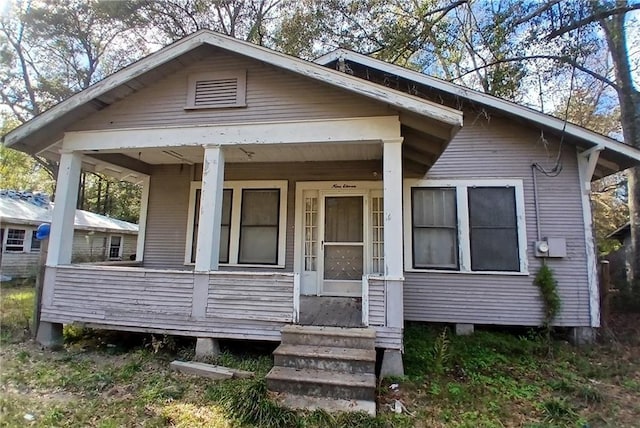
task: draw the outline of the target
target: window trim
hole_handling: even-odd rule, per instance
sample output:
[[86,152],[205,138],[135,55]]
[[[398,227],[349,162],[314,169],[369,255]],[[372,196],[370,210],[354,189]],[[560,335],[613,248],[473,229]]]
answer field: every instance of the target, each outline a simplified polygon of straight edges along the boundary
[[[229,263],[219,263],[220,266],[273,268],[284,269],[285,265],[288,197],[287,198],[288,180],[244,180],[242,181],[227,181],[223,182],[223,189],[232,189],[231,218],[231,224],[229,238]],[[277,264],[253,264],[239,263],[240,227],[243,189],[276,189],[280,190]],[[184,257],[184,265],[191,266],[196,265],[191,260],[191,250],[193,242],[193,223],[195,211],[195,195],[197,190],[202,188],[202,181],[192,181],[190,187],[187,223],[187,232]]]
[[[427,179],[409,179],[404,181],[404,235],[405,271],[414,272],[458,273],[477,274],[508,275],[528,275],[528,262],[526,230],[525,208],[522,179],[469,179],[465,180]],[[518,247],[519,271],[471,271],[471,257],[470,224],[467,188],[476,187],[508,187],[514,187],[516,210]],[[456,188],[456,206],[458,229],[458,251],[459,269],[413,268],[412,189],[415,187],[446,188]]]
[[[224,71],[206,72],[190,74],[187,79],[187,93],[186,104],[184,108],[186,110],[217,109],[231,108],[246,107],[246,70],[236,70],[234,71]],[[211,104],[195,105],[196,87],[197,81],[209,80],[228,79],[233,78],[237,79],[237,88],[235,101],[227,104],[221,104],[215,105]]]
[[[4,237],[3,235],[2,249],[3,253],[10,254],[17,254],[26,253],[30,252],[30,238],[28,241],[27,236],[29,236],[30,228],[9,227],[5,227]],[[9,250],[7,249],[9,237],[9,230],[23,231],[24,233],[22,245],[22,250]],[[11,246],[16,246],[12,244]]]
[[[124,243],[124,236],[122,235],[114,234],[110,234],[109,236],[107,248],[107,260],[121,260],[123,255]],[[118,252],[118,256],[114,257],[111,257],[111,248],[112,240],[115,236],[120,238],[120,242]]]

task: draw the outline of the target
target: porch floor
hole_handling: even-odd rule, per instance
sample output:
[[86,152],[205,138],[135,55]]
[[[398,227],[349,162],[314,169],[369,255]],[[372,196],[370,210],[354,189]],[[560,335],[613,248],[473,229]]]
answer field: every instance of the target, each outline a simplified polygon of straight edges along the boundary
[[300,296],[300,325],[324,326],[345,327],[362,327],[362,318],[361,299],[357,298],[340,297]]

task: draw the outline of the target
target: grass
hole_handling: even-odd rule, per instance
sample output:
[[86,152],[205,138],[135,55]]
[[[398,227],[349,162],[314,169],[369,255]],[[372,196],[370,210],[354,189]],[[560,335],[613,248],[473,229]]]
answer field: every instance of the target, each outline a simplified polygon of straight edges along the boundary
[[[264,377],[272,365],[269,348],[232,346],[214,361],[219,364],[256,372],[256,378],[246,380],[212,381],[171,372],[168,368],[171,359],[191,359],[194,343],[169,337],[119,334],[85,330],[70,326],[65,327],[66,349],[56,352],[42,351],[26,338],[24,329],[32,312],[33,292],[31,288],[16,287],[2,290],[0,426],[74,427],[79,426],[102,427],[140,426],[151,427],[395,427],[565,427],[636,426],[640,416],[640,339],[637,332],[638,316],[629,332],[615,342],[586,349],[578,349],[558,340],[550,345],[534,331],[514,333],[478,331],[471,337],[457,337],[444,327],[411,325],[405,331],[405,377],[383,380],[379,388],[379,416],[374,418],[361,414],[329,414],[323,411],[296,412],[277,406],[266,389]],[[397,415],[392,410],[398,400],[407,411]]]

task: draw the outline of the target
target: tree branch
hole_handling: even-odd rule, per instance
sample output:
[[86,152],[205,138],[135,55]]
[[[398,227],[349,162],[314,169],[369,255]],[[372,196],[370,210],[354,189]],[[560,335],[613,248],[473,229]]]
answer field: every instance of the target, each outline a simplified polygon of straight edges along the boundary
[[488,68],[494,66],[504,63],[542,59],[552,60],[570,65],[575,68],[608,85],[617,91],[621,88],[616,83],[578,63],[568,56],[546,55],[532,55],[528,56],[525,56],[501,59],[478,67],[467,71],[458,76],[459,79],[469,74],[476,72],[480,69]]
[[555,38],[572,31],[589,24],[609,17],[615,15],[623,14],[635,10],[640,10],[640,4],[635,4],[611,9],[601,10],[583,19],[574,22],[566,26],[560,28],[548,34],[545,39],[549,41]]

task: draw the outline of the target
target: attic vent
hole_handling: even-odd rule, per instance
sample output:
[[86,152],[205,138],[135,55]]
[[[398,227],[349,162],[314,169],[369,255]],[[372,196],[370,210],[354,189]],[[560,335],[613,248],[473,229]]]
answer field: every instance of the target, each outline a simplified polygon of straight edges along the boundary
[[202,73],[189,76],[187,104],[186,109],[220,108],[239,107],[246,106],[245,98],[246,90],[246,72],[217,73]]

